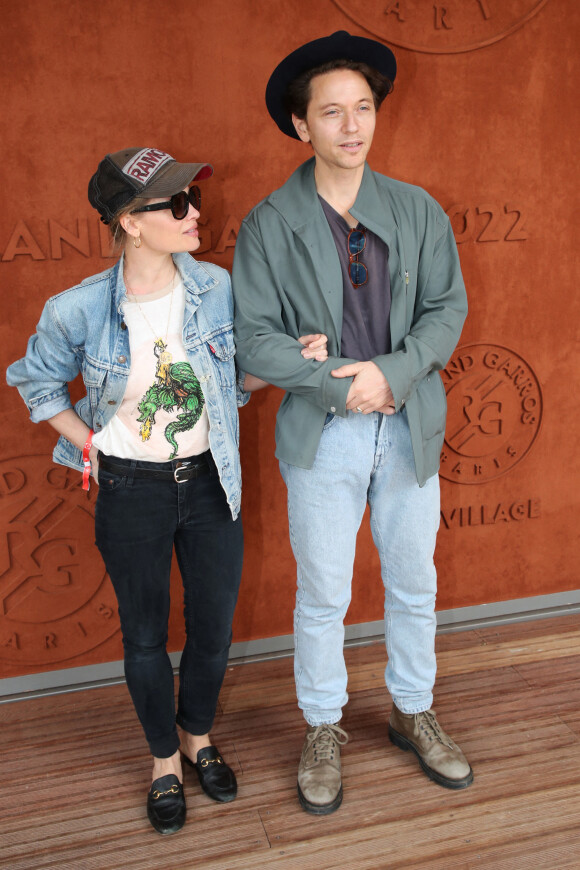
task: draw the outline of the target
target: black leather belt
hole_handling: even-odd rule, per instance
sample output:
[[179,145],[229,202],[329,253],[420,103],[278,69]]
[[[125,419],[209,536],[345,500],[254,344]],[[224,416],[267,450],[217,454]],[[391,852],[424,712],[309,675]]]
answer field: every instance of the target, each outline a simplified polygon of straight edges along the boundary
[[173,478],[174,482],[181,483],[210,473],[210,461],[211,453],[209,450],[202,454],[184,459],[178,459],[165,463],[151,463],[139,460],[135,466],[132,460],[111,457],[99,452],[98,460],[100,469],[124,476],[130,476],[134,478],[145,478],[169,481]]

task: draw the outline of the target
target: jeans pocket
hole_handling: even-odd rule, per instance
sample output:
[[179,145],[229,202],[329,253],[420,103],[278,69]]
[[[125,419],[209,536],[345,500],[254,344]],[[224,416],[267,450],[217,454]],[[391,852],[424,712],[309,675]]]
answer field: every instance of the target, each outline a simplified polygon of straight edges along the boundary
[[337,415],[331,413],[327,413],[326,419],[323,427],[323,431],[327,431],[333,424],[336,420],[337,419]]
[[125,475],[121,475],[99,467],[98,472],[98,478],[99,492],[113,492],[125,486],[127,478]]

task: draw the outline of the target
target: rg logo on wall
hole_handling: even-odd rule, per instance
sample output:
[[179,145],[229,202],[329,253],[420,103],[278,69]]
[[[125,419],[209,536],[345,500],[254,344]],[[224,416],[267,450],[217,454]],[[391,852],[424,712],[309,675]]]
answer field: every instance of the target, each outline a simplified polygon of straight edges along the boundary
[[542,415],[542,397],[538,380],[531,368],[517,353],[504,347],[490,344],[473,344],[458,347],[442,375],[448,402],[448,412],[445,442],[441,456],[440,475],[449,481],[465,484],[483,483],[498,477],[513,468],[528,452],[538,433]]
[[2,662],[27,666],[52,664],[71,660],[99,646],[119,629],[115,596],[99,555],[94,546],[94,492],[89,499],[81,487],[81,475],[74,470],[53,464],[49,456],[23,456],[0,463],[0,525],[3,544],[0,554],[0,672]]
[[382,40],[401,47],[420,52],[431,53],[460,53],[478,49],[503,39],[521,27],[541,10],[548,0],[467,0],[448,0],[444,3],[428,0],[334,0],[335,4],[354,22]]

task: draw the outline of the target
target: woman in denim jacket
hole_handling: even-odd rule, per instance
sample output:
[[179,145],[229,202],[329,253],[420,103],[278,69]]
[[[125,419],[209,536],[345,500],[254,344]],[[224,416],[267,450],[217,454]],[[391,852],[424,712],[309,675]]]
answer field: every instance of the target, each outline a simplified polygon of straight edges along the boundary
[[[228,272],[214,265],[196,262],[189,254],[199,248],[200,191],[192,183],[214,173],[209,164],[180,164],[165,152],[151,148],[130,148],[105,156],[89,183],[89,198],[123,252],[115,266],[48,300],[25,357],[8,368],[8,383],[18,387],[34,422],[47,420],[61,435],[54,452],[55,461],[83,470],[85,489],[90,473],[100,484],[95,513],[96,541],[118,597],[127,684],[153,756],[153,781],[147,799],[148,818],[159,833],[171,833],[183,827],[186,811],[182,782],[181,759],[196,769],[203,790],[216,801],[233,801],[237,791],[236,777],[209,738],[228,658],[233,614],[241,575],[243,538],[239,514],[241,491],[237,406],[248,400],[247,393],[266,384],[251,375],[236,374],[232,328],[233,306]],[[172,667],[166,649],[169,611],[169,580],[174,546],[183,582],[186,640],[180,664],[178,704],[176,716]],[[295,352],[312,359],[326,358],[326,336],[301,337]],[[87,393],[73,409],[67,385],[81,371]]]

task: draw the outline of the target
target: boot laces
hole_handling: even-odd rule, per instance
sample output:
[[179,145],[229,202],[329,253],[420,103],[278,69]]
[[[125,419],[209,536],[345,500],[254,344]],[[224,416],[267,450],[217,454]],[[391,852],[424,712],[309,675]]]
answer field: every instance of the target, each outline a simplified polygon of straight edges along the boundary
[[454,748],[453,743],[443,730],[438,722],[434,711],[428,710],[417,715],[420,721],[420,728],[428,734],[431,739],[435,739],[450,748]]
[[307,736],[314,759],[318,761],[334,759],[336,745],[344,745],[348,742],[349,738],[348,734],[336,724],[323,724],[316,727],[314,731],[310,732]]

